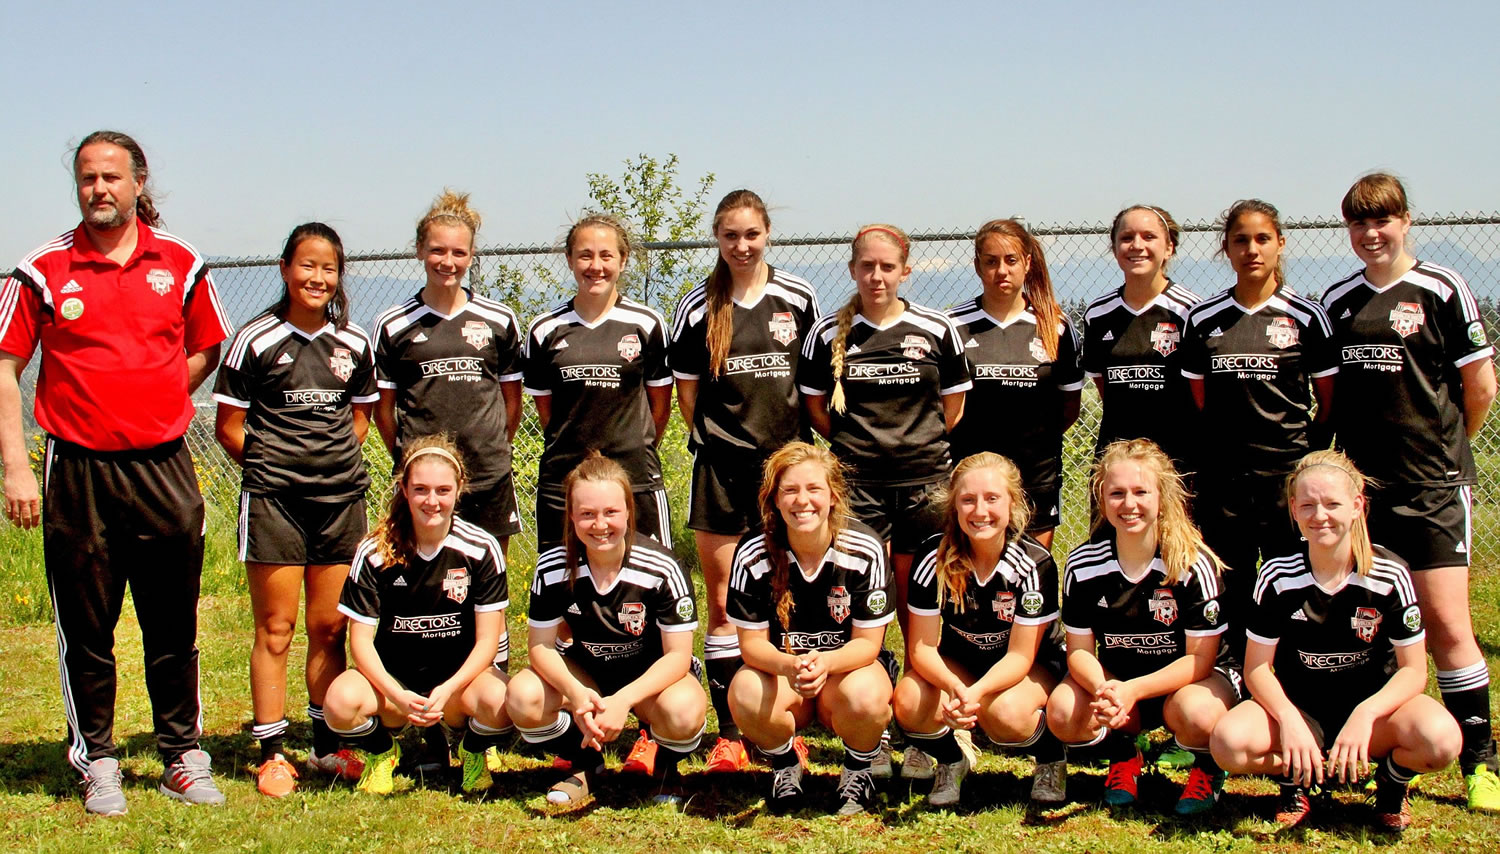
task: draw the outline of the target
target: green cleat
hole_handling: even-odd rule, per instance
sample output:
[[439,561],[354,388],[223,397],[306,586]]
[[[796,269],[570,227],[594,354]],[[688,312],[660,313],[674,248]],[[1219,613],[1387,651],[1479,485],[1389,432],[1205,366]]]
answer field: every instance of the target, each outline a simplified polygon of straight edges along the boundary
[[1480,765],[1470,774],[1465,777],[1468,809],[1487,812],[1500,812],[1500,778],[1485,765]]
[[391,748],[381,754],[365,754],[363,771],[356,786],[356,790],[376,795],[390,795],[394,790],[394,773],[400,758],[400,745],[393,740]]
[[492,785],[493,779],[487,763],[487,751],[471,752],[460,744],[458,753],[462,768],[462,777],[461,788],[464,793],[471,794],[487,791]]

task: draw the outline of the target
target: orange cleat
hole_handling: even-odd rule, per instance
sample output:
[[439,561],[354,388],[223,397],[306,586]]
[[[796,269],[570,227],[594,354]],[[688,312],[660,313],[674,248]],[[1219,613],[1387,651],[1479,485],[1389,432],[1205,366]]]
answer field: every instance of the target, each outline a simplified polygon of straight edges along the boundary
[[622,772],[654,776],[655,762],[658,746],[650,737],[646,730],[642,729],[637,740],[630,751],[622,767]]
[[257,788],[261,793],[270,797],[279,798],[287,796],[295,790],[298,774],[294,768],[282,755],[278,754],[262,764],[257,773]]
[[716,741],[710,754],[705,771],[709,773],[730,773],[747,771],[750,767],[750,762],[746,749],[740,740],[720,737]]

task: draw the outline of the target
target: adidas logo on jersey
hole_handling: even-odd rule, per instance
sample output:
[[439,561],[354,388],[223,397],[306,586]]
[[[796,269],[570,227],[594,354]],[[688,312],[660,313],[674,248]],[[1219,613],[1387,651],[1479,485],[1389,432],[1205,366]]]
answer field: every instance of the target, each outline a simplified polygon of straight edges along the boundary
[[1110,341],[1114,340],[1114,336],[1112,331],[1106,331],[1104,335],[1101,340],[1106,341]]
[[419,332],[413,339],[413,343],[425,343],[428,339],[424,332]]
[[1221,328],[1216,327],[1209,333],[1209,337],[1220,337],[1224,334]]
[[1290,618],[1295,621],[1309,621],[1303,610],[1299,609],[1292,614]]
[[860,348],[856,345],[849,345],[846,350],[846,354],[854,354],[860,352]]
[[276,361],[276,365],[292,364],[295,360],[287,353],[282,353]]
[[1101,596],[1097,604],[1097,607],[1105,608],[1109,607],[1105,597]]
[[76,281],[70,279],[61,289],[61,293],[66,294],[81,292],[82,288]]
[[1488,720],[1478,716],[1471,716],[1462,721],[1463,725],[1474,726],[1484,725],[1488,724]]
[[568,348],[568,343],[566,339],[563,339],[558,342],[554,349],[557,351]]
[[1350,309],[1346,308],[1343,313],[1340,317],[1340,319],[1349,319],[1352,315]]
[[567,613],[578,615],[581,615],[581,612],[576,603],[570,603],[567,610]]
[[1467,548],[1463,542],[1458,542],[1454,549],[1455,553],[1467,553]]
[[516,511],[511,511],[508,521],[510,522],[514,522],[518,521],[518,515]]
[[404,576],[398,576],[396,580],[392,584],[393,587],[404,587],[409,586],[407,582],[404,578]]
[[965,344],[966,349],[970,348],[974,348],[979,346],[977,341],[971,337]]

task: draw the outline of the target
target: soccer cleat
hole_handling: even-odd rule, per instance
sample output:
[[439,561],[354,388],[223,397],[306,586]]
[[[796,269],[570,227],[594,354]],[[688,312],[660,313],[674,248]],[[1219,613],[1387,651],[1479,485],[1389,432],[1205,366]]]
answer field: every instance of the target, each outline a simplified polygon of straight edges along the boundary
[[484,751],[486,769],[492,773],[498,773],[504,770],[498,746],[492,745]]
[[836,813],[841,816],[849,816],[872,811],[876,792],[873,768],[855,770],[843,767],[837,792],[840,802]]
[[378,754],[367,754],[364,758],[364,767],[360,778],[356,786],[357,790],[376,795],[390,795],[394,789],[394,772],[399,762],[401,753],[399,744],[393,740],[390,749]]
[[1277,823],[1288,829],[1296,827],[1304,822],[1312,812],[1312,803],[1307,790],[1301,786],[1282,784],[1280,788],[1280,801],[1275,818]]
[[1165,745],[1157,755],[1155,763],[1157,767],[1169,770],[1191,768],[1195,764],[1196,758],[1192,752],[1173,744]]
[[257,790],[267,796],[277,798],[285,797],[295,791],[298,774],[293,766],[280,754],[276,754],[260,766],[257,772]]
[[623,764],[621,769],[623,773],[642,774],[648,776],[654,775],[656,757],[658,746],[650,737],[646,729],[642,729]]
[[958,804],[960,797],[960,785],[971,768],[967,757],[961,756],[957,761],[950,763],[936,764],[933,777],[934,781],[928,802],[935,807],[948,807]]
[[159,789],[162,793],[188,804],[201,805],[222,805],[226,797],[216,788],[211,775],[211,760],[209,754],[199,748],[185,752],[165,770]]
[[1105,780],[1104,802],[1111,806],[1127,806],[1135,803],[1138,793],[1138,781],[1142,772],[1143,760],[1138,751],[1131,759],[1111,762]]
[[1225,772],[1217,769],[1211,773],[1195,765],[1189,772],[1188,779],[1175,807],[1176,814],[1185,816],[1203,813],[1211,809],[1217,802],[1222,792],[1226,776]]
[[768,804],[773,811],[784,811],[792,809],[800,804],[803,793],[802,785],[803,769],[799,763],[773,770],[772,786]]
[[356,750],[348,748],[341,748],[335,752],[321,757],[315,750],[310,751],[307,762],[308,766],[323,773],[333,775],[345,780],[356,781],[360,779],[365,763]]
[[1034,771],[1030,799],[1035,805],[1051,805],[1063,803],[1066,798],[1067,762],[1065,759],[1044,763],[1036,763]]
[[493,779],[486,760],[486,751],[470,752],[460,744],[458,752],[462,770],[461,787],[463,792],[470,794],[486,791],[492,786]]
[[1468,809],[1489,812],[1500,812],[1500,777],[1482,763],[1470,774],[1465,776]]
[[900,775],[902,779],[917,780],[933,779],[936,765],[935,760],[929,755],[916,746],[907,746],[903,754]]
[[104,757],[92,761],[83,779],[84,793],[84,806],[87,812],[94,815],[110,817],[126,815],[127,811],[126,801],[122,788],[122,777],[118,761],[113,758]]
[[750,767],[749,757],[742,741],[720,737],[716,741],[712,749],[705,769],[706,773],[731,773],[747,771]]
[[873,777],[881,779],[888,779],[892,777],[893,771],[893,753],[890,744],[883,739],[879,746],[879,753],[870,763],[869,772]]

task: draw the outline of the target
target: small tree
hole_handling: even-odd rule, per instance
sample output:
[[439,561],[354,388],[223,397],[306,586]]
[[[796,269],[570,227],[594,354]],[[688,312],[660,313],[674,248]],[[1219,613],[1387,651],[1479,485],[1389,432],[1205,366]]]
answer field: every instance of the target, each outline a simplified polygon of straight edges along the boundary
[[[644,243],[679,243],[708,238],[703,221],[707,199],[716,178],[711,172],[698,179],[695,190],[686,195],[678,181],[679,156],[670,153],[663,161],[645,154],[624,161],[625,171],[618,179],[603,173],[586,174],[594,210],[615,216],[625,223],[637,245]],[[708,273],[709,267],[689,249],[637,249],[621,282],[623,292],[670,315],[683,293]]]

